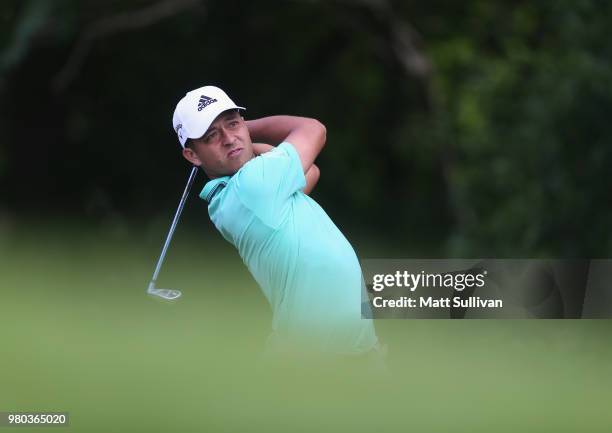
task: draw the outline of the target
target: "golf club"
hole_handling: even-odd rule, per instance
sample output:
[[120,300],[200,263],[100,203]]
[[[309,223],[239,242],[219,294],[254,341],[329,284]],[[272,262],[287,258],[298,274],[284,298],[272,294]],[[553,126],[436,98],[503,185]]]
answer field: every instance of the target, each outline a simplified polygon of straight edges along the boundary
[[177,225],[179,219],[193,183],[196,176],[198,167],[197,166],[193,166],[180,202],[164,244],[161,253],[151,280],[149,284],[146,293],[152,295],[157,296],[167,300],[174,300],[181,296],[181,292],[179,290],[155,288],[158,275],[164,260],[169,245]]

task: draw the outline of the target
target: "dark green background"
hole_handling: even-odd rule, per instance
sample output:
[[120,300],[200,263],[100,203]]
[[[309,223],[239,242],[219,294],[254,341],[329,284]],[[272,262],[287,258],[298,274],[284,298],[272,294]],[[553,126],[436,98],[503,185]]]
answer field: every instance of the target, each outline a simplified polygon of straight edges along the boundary
[[[276,114],[295,114],[319,118],[328,127],[328,145],[318,161],[323,174],[315,196],[342,227],[351,224],[382,239],[431,255],[607,257],[612,249],[608,223],[612,216],[610,163],[612,159],[608,115],[612,108],[612,39],[609,28],[612,6],[601,1],[511,2],[470,1],[459,4],[437,1],[174,1],[175,11],[135,28],[135,13],[147,14],[156,2],[146,1],[6,0],[0,8],[0,171],[2,216],[10,221],[28,213],[43,220],[55,214],[100,223],[140,224],[154,216],[167,216],[175,204],[188,171],[171,128],[171,115],[177,101],[187,90],[210,83],[224,87],[235,100],[247,107],[247,118]],[[60,79],[78,42],[88,41],[70,79]],[[205,208],[199,203],[186,217],[201,224]]]

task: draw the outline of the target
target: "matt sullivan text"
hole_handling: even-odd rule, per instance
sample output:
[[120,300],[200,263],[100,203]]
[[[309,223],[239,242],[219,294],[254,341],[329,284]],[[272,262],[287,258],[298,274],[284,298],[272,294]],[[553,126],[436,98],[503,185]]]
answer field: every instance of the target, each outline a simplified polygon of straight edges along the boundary
[[438,298],[421,296],[417,299],[408,297],[402,297],[395,299],[385,299],[381,297],[374,297],[371,304],[376,308],[448,308],[453,307],[476,308],[503,308],[503,301],[499,299],[483,299],[477,296],[473,297],[462,298],[457,296],[452,298],[448,297]]

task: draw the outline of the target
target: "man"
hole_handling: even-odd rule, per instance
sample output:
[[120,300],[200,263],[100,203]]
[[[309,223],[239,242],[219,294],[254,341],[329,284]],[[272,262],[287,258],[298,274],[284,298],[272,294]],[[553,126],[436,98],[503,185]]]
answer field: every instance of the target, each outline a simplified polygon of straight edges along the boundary
[[[270,348],[281,350],[287,348],[338,354],[355,355],[370,353],[377,350],[378,344],[372,321],[361,317],[361,301],[365,295],[361,269],[353,248],[319,205],[307,195],[318,181],[319,171],[314,162],[326,141],[326,128],[315,119],[287,116],[275,116],[246,121],[240,115],[240,108],[218,87],[206,86],[187,93],[178,103],[173,118],[173,125],[183,149],[183,156],[194,165],[200,166],[209,178],[199,197],[207,201],[210,218],[223,237],[234,245],[272,307],[273,313],[272,334],[269,339]],[[251,140],[280,144],[276,147]]]

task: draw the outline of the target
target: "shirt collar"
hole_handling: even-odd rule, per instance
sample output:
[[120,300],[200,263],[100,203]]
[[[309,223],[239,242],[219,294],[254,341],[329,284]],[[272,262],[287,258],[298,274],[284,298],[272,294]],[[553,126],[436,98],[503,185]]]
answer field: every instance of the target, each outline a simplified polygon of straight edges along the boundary
[[229,176],[222,177],[216,178],[207,182],[199,195],[200,198],[210,203],[215,194],[220,191],[226,186],[229,181],[231,177]]

